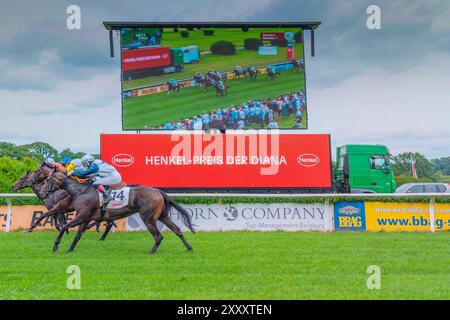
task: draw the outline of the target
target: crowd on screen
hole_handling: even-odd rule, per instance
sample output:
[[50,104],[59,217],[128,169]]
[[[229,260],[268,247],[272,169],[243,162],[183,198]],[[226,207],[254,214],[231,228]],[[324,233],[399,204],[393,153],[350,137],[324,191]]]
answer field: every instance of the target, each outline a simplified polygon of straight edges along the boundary
[[303,91],[292,93],[270,99],[252,100],[239,106],[232,106],[225,108],[219,109],[186,119],[181,119],[174,122],[168,122],[157,129],[174,130],[207,130],[213,128],[221,130],[226,129],[268,128],[273,129],[279,128],[279,120],[284,117],[295,117],[297,123],[291,128],[302,128],[302,117],[305,110],[305,96]]

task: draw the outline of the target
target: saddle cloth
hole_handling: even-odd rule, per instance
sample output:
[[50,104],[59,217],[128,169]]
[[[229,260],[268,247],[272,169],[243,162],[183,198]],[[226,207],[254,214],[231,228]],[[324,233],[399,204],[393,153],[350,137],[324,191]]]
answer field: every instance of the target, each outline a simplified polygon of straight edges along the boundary
[[[108,204],[105,209],[120,209],[126,207],[129,203],[129,199],[130,187],[124,187],[120,189],[114,189],[110,191],[111,199],[112,199]],[[103,196],[101,192],[99,192],[99,201],[100,207],[102,207],[104,202]]]

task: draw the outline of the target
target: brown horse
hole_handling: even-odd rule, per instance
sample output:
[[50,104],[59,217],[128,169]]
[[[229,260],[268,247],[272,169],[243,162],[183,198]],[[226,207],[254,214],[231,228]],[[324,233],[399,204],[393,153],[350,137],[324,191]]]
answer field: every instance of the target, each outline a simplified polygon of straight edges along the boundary
[[195,232],[188,212],[166,194],[158,189],[145,186],[134,186],[130,188],[129,202],[127,206],[121,209],[109,209],[105,210],[104,214],[99,214],[101,206],[98,191],[90,184],[81,184],[74,180],[68,177],[65,173],[54,171],[47,179],[41,195],[44,196],[59,189],[64,189],[73,197],[76,212],[76,216],[73,220],[62,227],[57,238],[54,243],[53,252],[57,251],[65,230],[78,226],[78,231],[70,247],[69,252],[73,251],[89,223],[92,219],[98,222],[105,221],[109,222],[127,217],[138,211],[142,220],[147,228],[154,238],[155,242],[150,251],[151,254],[155,253],[163,238],[157,227],[156,223],[158,220],[163,223],[179,237],[189,251],[193,249],[186,240],[183,234],[179,228],[171,219],[169,213],[171,206],[179,211],[185,225],[194,233]]
[[53,218],[56,229],[60,232],[60,226],[64,225],[67,222],[65,214],[74,211],[74,209],[71,196],[64,190],[58,190],[45,198],[40,195],[45,182],[44,180],[51,174],[52,170],[51,168],[47,167],[43,164],[34,172],[29,171],[18,180],[12,187],[13,192],[25,188],[30,187],[37,196],[42,200],[44,205],[48,210],[45,214],[40,216],[37,220],[33,221],[30,227],[27,231],[32,232],[34,228],[38,226],[41,221],[50,217]]
[[[46,179],[53,171],[53,167],[43,164],[33,172],[29,171],[18,180],[11,188],[15,191],[29,187],[34,191],[38,198],[42,200],[44,205],[49,210],[44,214],[39,217],[39,218],[32,222],[31,226],[27,230],[28,232],[32,232],[34,228],[38,226],[41,221],[50,217],[54,219],[56,229],[60,232],[60,226],[67,224],[66,214],[75,211],[75,209],[71,195],[65,189],[60,189],[50,194],[45,198],[42,197],[42,189]],[[114,222],[112,222],[107,224],[106,228],[100,240],[104,240],[113,226],[117,227]],[[90,229],[94,224],[99,232],[99,223],[94,223],[87,228]]]

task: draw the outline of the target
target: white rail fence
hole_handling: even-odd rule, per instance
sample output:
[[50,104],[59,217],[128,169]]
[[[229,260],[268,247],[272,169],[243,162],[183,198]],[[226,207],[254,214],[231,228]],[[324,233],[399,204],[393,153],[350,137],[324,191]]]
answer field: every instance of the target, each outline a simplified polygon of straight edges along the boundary
[[[436,198],[450,198],[450,194],[434,193],[421,194],[411,193],[378,194],[297,194],[261,194],[243,193],[239,194],[235,193],[170,193],[169,195],[173,197],[191,197],[230,198],[293,198],[324,199],[324,208],[326,211],[329,206],[329,199],[365,199],[376,198],[382,200],[383,198],[387,199],[406,198],[426,198],[429,204],[430,224],[430,229],[433,233],[435,231],[434,218],[434,207]],[[13,208],[12,199],[27,198],[37,198],[35,194],[0,194],[0,199],[4,199],[7,205],[5,220],[5,226],[4,231],[9,232],[11,222],[12,206]]]

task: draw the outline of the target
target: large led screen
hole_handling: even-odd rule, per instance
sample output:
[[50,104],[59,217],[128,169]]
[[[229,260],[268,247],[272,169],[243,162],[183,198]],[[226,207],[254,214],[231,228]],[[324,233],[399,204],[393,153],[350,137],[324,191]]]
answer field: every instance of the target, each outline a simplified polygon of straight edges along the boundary
[[221,130],[232,129],[307,129],[307,112],[305,82],[305,65],[302,29],[296,28],[233,28],[222,27],[218,28],[121,28],[122,101],[123,130],[207,130],[213,128]]

